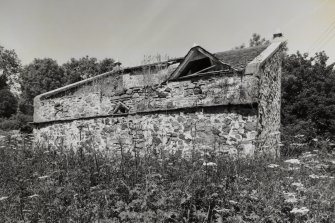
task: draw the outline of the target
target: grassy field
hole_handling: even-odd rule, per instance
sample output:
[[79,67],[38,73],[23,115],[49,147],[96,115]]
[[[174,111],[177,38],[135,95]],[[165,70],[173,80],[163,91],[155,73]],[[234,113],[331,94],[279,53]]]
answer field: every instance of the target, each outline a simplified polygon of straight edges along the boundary
[[313,140],[307,144],[293,143],[284,146],[283,151],[290,156],[275,161],[261,158],[247,159],[235,159],[209,152],[194,154],[193,159],[186,160],[174,155],[163,157],[151,152],[144,157],[134,156],[130,151],[120,155],[120,151],[97,151],[84,145],[79,151],[65,151],[61,148],[55,150],[51,148],[31,148],[31,140],[18,137],[0,136],[0,222],[134,222],[326,222],[335,222],[335,154],[332,150],[332,144],[326,141]]

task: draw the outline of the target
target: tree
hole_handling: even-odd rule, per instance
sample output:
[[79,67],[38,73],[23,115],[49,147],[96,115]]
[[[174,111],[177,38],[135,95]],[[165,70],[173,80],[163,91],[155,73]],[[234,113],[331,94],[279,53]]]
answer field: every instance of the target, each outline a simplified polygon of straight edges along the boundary
[[1,46],[0,47],[0,118],[8,118],[12,115],[16,113],[17,107],[17,99],[14,95],[10,90],[11,86],[13,86],[18,80],[18,73],[20,72],[21,66],[20,62],[14,50],[8,50]]
[[98,74],[99,73],[97,59],[86,56],[82,58],[78,59],[73,58],[68,62],[62,65],[62,68],[64,69],[66,80],[67,78],[67,84],[73,83],[85,79],[92,77]]
[[28,65],[24,67],[21,76],[21,84],[23,97],[28,104],[32,104],[34,97],[38,95],[57,88],[64,86],[66,82],[63,69],[59,66],[55,60],[48,58],[43,59],[34,59],[34,61]]
[[99,74],[101,74],[107,72],[112,71],[115,66],[115,61],[113,59],[109,58],[106,58],[100,61],[98,66]]
[[2,89],[6,87],[9,87],[15,83],[13,82],[18,82],[18,75],[21,69],[21,65],[20,60],[19,60],[17,55],[14,50],[8,50],[1,46],[0,47],[0,89]]
[[32,111],[31,106],[33,102],[33,98],[38,95],[69,84],[89,78],[113,69],[114,65],[114,59],[107,58],[99,62],[95,59],[87,56],[79,59],[72,59],[60,67],[55,60],[49,58],[41,59],[36,59],[31,63],[23,68],[21,76],[21,81],[22,95],[23,99],[20,103],[20,110],[25,111]]
[[5,88],[0,90],[0,117],[3,117],[8,118],[12,115],[16,113],[17,105],[17,100],[16,98],[9,89]]
[[283,65],[282,92],[282,123],[286,131],[294,130],[296,134],[303,134],[313,138],[318,135],[333,138],[335,133],[335,74],[333,71],[334,64],[327,66],[328,57],[325,52],[316,53],[315,56],[309,57],[308,53],[302,54],[298,51],[296,54],[288,55],[285,58]]
[[79,59],[71,58],[72,59],[68,62],[62,65],[63,70],[64,69],[67,82],[67,84],[69,84],[89,78],[112,70],[114,66],[114,60],[109,58],[107,58],[99,62],[96,58],[87,56],[86,56]]

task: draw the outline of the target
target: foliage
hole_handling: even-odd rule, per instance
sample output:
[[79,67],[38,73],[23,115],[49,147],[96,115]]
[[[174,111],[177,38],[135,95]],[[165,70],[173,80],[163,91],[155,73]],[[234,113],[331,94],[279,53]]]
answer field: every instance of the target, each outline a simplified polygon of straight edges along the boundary
[[[299,164],[290,164],[284,160],[273,163],[269,160],[231,158],[214,152],[203,154],[195,154],[191,159],[185,159],[176,154],[169,154],[162,158],[147,150],[143,157],[129,151],[98,151],[91,147],[89,141],[76,151],[62,147],[54,148],[47,145],[31,148],[28,139],[7,136],[4,140],[4,145],[0,147],[0,162],[2,166],[0,173],[0,218],[4,222],[331,222],[334,218],[333,205],[335,201],[334,159],[334,155],[317,150],[317,146],[305,147],[305,151],[297,160],[289,160]],[[294,213],[297,209],[304,207],[309,210],[307,214]]]
[[32,104],[28,103],[29,102],[22,98],[20,98],[18,103],[18,107],[19,111],[20,112],[24,114],[32,116],[33,114],[34,109]]
[[43,59],[36,59],[31,63],[23,68],[21,75],[21,84],[23,97],[28,103],[32,104],[34,97],[38,95],[57,88],[61,87],[65,85],[66,81],[64,77],[64,73],[60,66],[59,66],[55,60],[48,58]]
[[13,114],[16,113],[17,105],[18,103],[16,98],[10,90],[6,88],[2,89],[0,89],[0,99],[1,97],[0,104],[0,117],[9,117]]
[[14,50],[8,50],[1,46],[0,47],[0,89],[2,89],[8,86],[8,82],[10,86],[13,82],[17,82],[17,74],[20,72],[21,66],[20,60],[19,60],[17,55]]
[[0,47],[0,118],[7,118],[16,112],[18,103],[16,98],[12,92],[11,93],[10,88],[17,80],[17,75],[21,68],[20,62],[14,50],[8,50],[1,46]]
[[255,33],[254,34],[253,32],[252,37],[249,41],[249,46],[252,47],[263,45],[267,45],[270,44],[270,41],[265,39],[266,38],[261,38],[261,36],[259,34]]
[[7,119],[6,118],[2,118],[1,120],[0,118],[0,130],[4,131],[8,131],[15,130],[19,129],[19,125],[17,121],[16,120],[11,118]]
[[290,135],[302,134],[308,136],[307,140],[318,136],[333,138],[335,131],[335,73],[332,71],[334,64],[327,66],[328,56],[323,52],[317,53],[315,56],[309,57],[308,54],[302,54],[298,52],[295,54],[287,55],[284,61],[283,66],[282,91],[282,123],[286,132]]
[[7,131],[16,130],[20,130],[23,132],[30,133],[32,132],[32,128],[26,123],[34,121],[32,120],[32,115],[27,115],[20,113],[13,115],[9,118],[4,118],[0,119],[0,130]]
[[106,59],[101,60],[98,65],[99,74],[101,74],[107,72],[112,71],[115,65],[115,61],[113,59],[109,58],[104,58]]
[[71,60],[64,64],[62,66],[65,72],[66,82],[68,84],[83,80],[112,70],[114,66],[114,60],[109,58],[106,58],[99,62],[96,58],[87,56],[86,56],[79,59],[72,58]]
[[[266,38],[262,38],[260,34],[254,33],[253,33],[251,38],[249,40],[249,45],[247,46],[252,47],[263,45],[267,45],[271,43],[270,41],[265,39]],[[238,46],[233,49],[242,49],[246,47],[246,44],[244,43],[239,46]]]

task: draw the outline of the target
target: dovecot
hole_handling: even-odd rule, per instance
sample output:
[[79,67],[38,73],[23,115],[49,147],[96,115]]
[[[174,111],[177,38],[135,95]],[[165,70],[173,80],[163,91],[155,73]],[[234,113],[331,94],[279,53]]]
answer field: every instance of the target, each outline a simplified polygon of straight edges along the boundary
[[112,71],[37,96],[34,100],[34,128],[35,144],[58,148],[77,149],[85,144],[100,150],[116,151],[122,146],[123,150],[143,152],[150,150],[158,152],[177,153],[187,157],[194,151],[203,152],[214,150],[219,153],[249,156],[260,154],[279,155],[280,133],[281,62],[283,42],[275,39],[271,44],[216,53],[211,53],[199,46],[192,47],[185,57],[168,60],[163,62],[128,68],[115,67]]

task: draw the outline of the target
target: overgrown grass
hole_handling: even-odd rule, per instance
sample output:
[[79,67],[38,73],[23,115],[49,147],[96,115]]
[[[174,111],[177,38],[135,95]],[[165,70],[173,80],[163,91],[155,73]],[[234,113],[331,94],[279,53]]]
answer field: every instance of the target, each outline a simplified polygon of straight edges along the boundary
[[139,157],[130,152],[110,151],[96,151],[85,144],[79,151],[68,151],[50,148],[32,148],[29,140],[5,136],[0,147],[0,222],[199,222],[333,222],[335,218],[335,155],[329,151],[323,151],[318,146],[325,142],[315,142],[311,145],[292,144],[290,151],[297,148],[302,154],[286,162],[287,157],[276,161],[265,159],[234,159],[213,153],[196,154],[190,159],[184,159],[174,154],[164,157],[152,153]]

